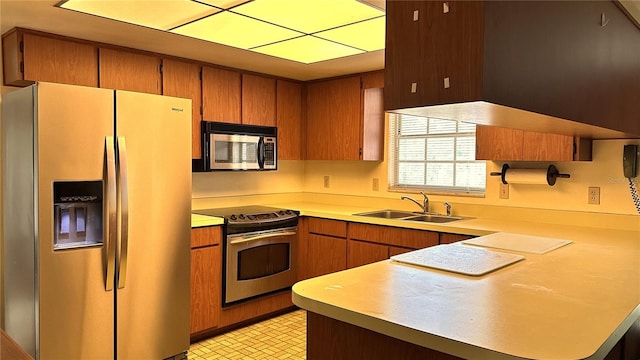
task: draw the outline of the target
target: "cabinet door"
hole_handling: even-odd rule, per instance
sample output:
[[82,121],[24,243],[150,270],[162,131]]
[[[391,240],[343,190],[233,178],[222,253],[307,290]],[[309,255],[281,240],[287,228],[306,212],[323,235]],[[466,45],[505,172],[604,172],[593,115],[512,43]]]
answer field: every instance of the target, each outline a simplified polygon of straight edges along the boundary
[[362,106],[361,127],[362,131],[361,138],[361,145],[362,151],[361,160],[380,161],[384,160],[384,125],[385,127],[384,118],[383,94],[384,80],[384,73],[381,71],[364,74],[362,76],[361,102]]
[[[433,37],[435,42],[435,53],[424,53],[425,63],[434,62],[437,77],[434,85],[437,90],[435,99],[425,98],[427,104],[438,104],[479,100],[482,94],[483,34],[483,4],[479,1],[450,1],[446,2],[432,1],[428,10],[434,14],[432,26],[427,22],[421,23],[432,31],[427,35]],[[447,36],[437,36],[433,34],[447,34]],[[444,3],[446,3],[446,12]],[[430,69],[422,69],[426,71]]]
[[476,125],[476,160],[522,160],[523,130],[498,127]]
[[28,33],[24,33],[23,37],[24,55],[24,80],[52,82],[93,87],[98,87],[98,48],[92,45],[41,36]]
[[201,66],[197,64],[167,59],[163,59],[162,86],[164,95],[184,98],[188,98],[192,100],[192,159],[202,159],[201,140],[201,129],[200,125],[201,119],[201,82],[200,78]]
[[275,79],[268,78],[254,75],[244,74],[242,76],[242,123],[246,124],[268,126],[276,126],[276,83]]
[[468,235],[458,234],[444,233],[440,233],[439,243],[442,244],[448,244],[460,241],[469,239],[474,238],[474,236]]
[[132,91],[155,94],[161,94],[160,58],[149,55],[119,50],[100,48],[99,53],[100,62],[99,69],[100,76],[99,81],[99,87],[104,88]]
[[[422,93],[424,85],[422,77],[422,59],[423,47],[432,48],[433,37],[429,37],[424,31],[425,27],[421,25],[420,19],[427,16],[427,8],[429,1],[388,1],[386,5],[386,35],[385,58],[385,81],[384,104],[385,110],[402,109],[416,106],[421,103],[424,94]],[[435,74],[435,71],[430,71],[426,75]]]
[[348,268],[352,268],[371,263],[387,259],[389,258],[389,247],[385,245],[370,243],[367,242],[348,240]]
[[347,261],[346,256],[347,252],[346,239],[332,237],[320,235],[309,234],[307,239],[308,241],[307,256],[309,276],[313,277],[335,272],[345,270],[347,266]]
[[417,249],[405,248],[401,247],[389,246],[389,257],[416,250]]
[[574,153],[574,136],[553,134],[524,131],[523,136],[523,160],[532,161],[572,161]]
[[203,73],[202,78],[203,120],[232,123],[241,123],[241,76],[238,72],[205,66],[202,70]]
[[277,99],[276,113],[278,132],[278,160],[302,160],[301,152],[302,136],[302,84],[281,80],[277,80],[276,100]]
[[311,83],[307,87],[307,95],[306,99],[307,111],[306,153],[308,160],[360,160],[360,135],[361,131],[360,122],[360,76]]
[[218,326],[221,306],[221,262],[222,258],[220,245],[216,245],[192,249],[191,252],[191,323],[190,333],[192,334]]

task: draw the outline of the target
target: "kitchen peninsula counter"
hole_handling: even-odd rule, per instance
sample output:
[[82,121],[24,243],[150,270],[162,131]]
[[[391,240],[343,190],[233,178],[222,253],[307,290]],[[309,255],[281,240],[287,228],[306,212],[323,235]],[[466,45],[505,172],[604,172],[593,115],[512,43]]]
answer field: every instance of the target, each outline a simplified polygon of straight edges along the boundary
[[[484,359],[603,359],[631,327],[640,328],[640,231],[596,228],[529,222],[513,222],[484,219],[472,219],[455,223],[431,225],[416,224],[411,227],[479,235],[502,231],[572,240],[571,244],[544,254],[519,253],[527,259],[482,276],[470,276],[399,263],[387,260],[299,282],[293,286],[293,300],[296,305],[313,313],[309,319],[320,317],[372,331],[403,342],[434,350],[461,358]],[[302,215],[317,216],[323,211],[320,206],[313,210],[307,205]],[[333,218],[352,221],[349,214],[334,212]],[[374,223],[390,225],[399,221],[375,219]],[[330,349],[332,345],[327,344],[322,348]]]

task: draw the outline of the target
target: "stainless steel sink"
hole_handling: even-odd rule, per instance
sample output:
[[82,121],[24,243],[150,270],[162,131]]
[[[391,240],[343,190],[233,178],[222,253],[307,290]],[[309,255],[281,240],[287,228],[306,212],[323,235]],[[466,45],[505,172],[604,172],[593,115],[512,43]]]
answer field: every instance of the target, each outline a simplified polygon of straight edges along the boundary
[[453,216],[447,216],[433,213],[427,214],[405,211],[392,210],[386,209],[388,210],[382,210],[353,214],[357,216],[363,216],[386,219],[390,219],[408,221],[439,223],[446,223],[465,219],[465,218]]
[[401,219],[416,216],[418,214],[411,212],[407,211],[387,210],[381,210],[377,211],[367,212],[354,214],[354,215],[371,217],[389,219]]
[[402,220],[411,221],[425,222],[438,223],[446,223],[461,220],[464,218],[452,216],[438,215],[420,215],[418,216],[411,217],[407,218],[405,218]]

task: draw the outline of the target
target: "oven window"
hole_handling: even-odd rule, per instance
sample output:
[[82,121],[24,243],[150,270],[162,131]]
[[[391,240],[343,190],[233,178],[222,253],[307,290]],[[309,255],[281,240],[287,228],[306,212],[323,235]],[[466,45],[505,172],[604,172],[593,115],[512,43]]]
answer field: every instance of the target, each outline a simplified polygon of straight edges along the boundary
[[290,269],[290,244],[286,243],[277,243],[250,248],[239,252],[238,255],[238,280],[246,280],[255,279],[275,274]]

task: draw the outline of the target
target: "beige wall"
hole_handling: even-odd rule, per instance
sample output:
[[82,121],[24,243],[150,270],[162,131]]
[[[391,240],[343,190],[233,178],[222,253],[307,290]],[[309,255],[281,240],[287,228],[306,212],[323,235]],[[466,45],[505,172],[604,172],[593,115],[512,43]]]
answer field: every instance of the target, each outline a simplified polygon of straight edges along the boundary
[[[619,214],[636,214],[630,194],[628,182],[622,175],[622,153],[624,144],[640,144],[640,140],[598,140],[593,143],[593,162],[564,162],[554,163],[561,173],[570,173],[571,179],[558,179],[555,186],[514,184],[510,186],[509,200],[498,199],[500,178],[488,176],[486,194],[484,198],[480,198],[444,195],[431,195],[430,199],[434,204],[436,211],[442,211],[441,202],[448,201],[454,204],[477,204],[544,209],[565,210]],[[304,191],[308,192],[368,196],[387,198],[399,198],[403,193],[386,191],[388,162],[328,161],[308,161],[305,166]],[[601,205],[587,205],[587,191],[590,186],[601,187]],[[513,162],[509,164],[513,168],[545,168],[552,163]],[[501,170],[503,162],[487,162],[487,173]],[[372,191],[372,180],[376,176],[380,181],[380,191]],[[330,188],[324,188],[323,179],[325,175],[330,175]]]

